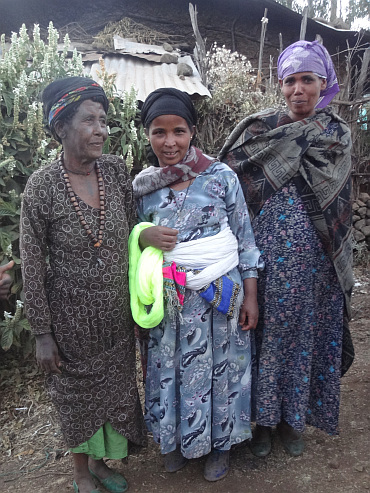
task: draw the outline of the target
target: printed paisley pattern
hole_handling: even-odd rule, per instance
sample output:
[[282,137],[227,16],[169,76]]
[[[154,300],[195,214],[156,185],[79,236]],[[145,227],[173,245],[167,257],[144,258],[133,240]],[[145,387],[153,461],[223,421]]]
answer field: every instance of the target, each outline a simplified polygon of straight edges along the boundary
[[[21,223],[22,266],[28,319],[35,334],[53,333],[63,360],[62,375],[49,375],[46,380],[47,388],[58,411],[65,440],[69,447],[75,447],[88,439],[108,420],[115,430],[136,444],[146,444],[145,429],[135,379],[135,346],[133,322],[130,314],[128,284],[128,260],[127,245],[129,233],[136,221],[132,191],[129,177],[123,162],[115,156],[105,155],[99,160],[105,185],[106,203],[106,220],[102,247],[95,249],[86,234],[70,201],[57,161],[46,167],[37,171],[29,178],[24,195]],[[79,205],[88,224],[97,232],[99,224],[99,210],[92,208],[79,199]],[[49,255],[49,267],[45,261],[45,254]]]
[[[209,453],[212,447],[227,451],[234,444],[250,438],[250,407],[251,373],[250,334],[240,329],[235,318],[229,321],[195,292],[186,289],[182,320],[171,321],[167,316],[160,325],[150,331],[146,388],[145,419],[155,441],[161,445],[161,453],[166,454],[174,450],[177,444],[181,444],[182,454],[188,458],[196,458]],[[179,230],[179,242],[214,235],[228,224],[239,242],[240,265],[229,273],[232,280],[241,283],[245,277],[256,277],[256,264],[258,260],[252,231],[242,192],[235,174],[223,163],[215,163],[197,177],[188,190],[175,191],[166,187],[138,200],[138,214],[141,221],[147,221]],[[238,307],[242,299],[241,294],[238,301]]]

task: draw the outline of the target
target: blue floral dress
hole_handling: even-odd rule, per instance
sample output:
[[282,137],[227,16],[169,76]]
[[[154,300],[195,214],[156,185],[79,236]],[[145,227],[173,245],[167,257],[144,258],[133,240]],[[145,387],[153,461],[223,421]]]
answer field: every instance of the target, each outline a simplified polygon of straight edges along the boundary
[[254,333],[257,353],[256,363],[253,367],[253,377],[254,417],[259,425],[274,426],[283,419],[298,431],[303,431],[306,423],[332,434],[338,434],[344,297],[332,263],[308,215],[295,185],[290,182],[265,202],[259,215],[252,221],[256,242],[265,263],[265,269],[261,273],[258,284],[258,294],[260,314],[257,328]]
[[[145,405],[145,417],[147,425],[163,454],[171,453],[180,443],[183,456],[190,458],[200,457],[210,452],[211,448],[227,450],[234,444],[250,438],[251,372],[251,357],[250,332],[242,331],[237,322],[240,309],[231,320],[215,309],[196,292],[186,289],[182,318],[173,320],[166,316],[160,325],[150,330]],[[256,276],[260,253],[256,247],[247,209],[237,176],[228,166],[222,163],[213,163],[209,168],[198,176],[188,189],[177,191],[167,187],[138,199],[138,215],[140,220],[177,229],[179,243],[215,235],[229,225],[238,241],[240,264],[227,274],[232,280],[241,284],[243,279]],[[237,303],[239,309],[243,296],[242,289]]]

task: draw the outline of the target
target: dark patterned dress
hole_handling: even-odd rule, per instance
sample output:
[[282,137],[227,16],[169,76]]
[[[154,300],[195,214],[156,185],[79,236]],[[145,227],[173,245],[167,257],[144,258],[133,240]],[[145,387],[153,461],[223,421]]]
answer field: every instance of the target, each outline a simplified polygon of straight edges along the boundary
[[[259,425],[272,427],[283,419],[300,433],[308,423],[330,434],[338,434],[344,302],[344,296],[332,262],[309,215],[296,184],[298,179],[294,177],[266,200],[258,214],[252,221],[256,242],[265,263],[265,269],[261,272],[258,283],[259,320],[253,343],[256,355],[252,369],[252,416]],[[266,131],[265,125],[258,122],[247,128],[251,135],[257,135]],[[292,123],[288,116],[281,114],[276,126]],[[330,128],[339,133],[341,129],[337,123],[332,123]],[[258,182],[254,182],[256,187],[261,186]]]
[[[97,249],[87,235],[69,199],[64,181],[57,161],[37,171],[29,178],[24,194],[21,219],[21,241],[22,263],[27,315],[34,335],[53,332],[63,362],[62,375],[51,374],[47,376],[46,385],[59,414],[63,433],[68,447],[76,447],[87,440],[108,421],[115,430],[132,442],[142,445],[146,443],[145,428],[136,385],[134,325],[130,314],[128,283],[128,237],[136,219],[130,179],[123,161],[116,156],[104,155],[99,161],[105,186],[106,218],[102,246]],[[79,205],[87,222],[95,233],[98,229],[100,211],[89,206],[79,199]]]
[[257,355],[252,381],[252,394],[255,398],[254,412],[257,423],[264,426],[274,426],[283,419],[299,431],[303,431],[306,423],[332,434],[338,433],[344,297],[333,266],[306,211],[295,185],[291,182],[266,201],[260,213],[252,222],[257,245],[265,262],[265,269],[261,272],[258,284],[258,295],[260,314],[255,336]]

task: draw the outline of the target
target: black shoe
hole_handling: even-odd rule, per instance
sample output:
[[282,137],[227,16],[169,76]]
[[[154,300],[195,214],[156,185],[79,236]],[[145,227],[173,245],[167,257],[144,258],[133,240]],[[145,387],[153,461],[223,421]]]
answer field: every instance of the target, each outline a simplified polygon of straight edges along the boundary
[[257,424],[253,433],[252,439],[251,441],[250,448],[253,454],[258,457],[264,457],[268,455],[271,451],[272,442],[271,441],[271,427],[263,426]]
[[281,441],[283,445],[285,450],[292,456],[299,456],[303,453],[305,445],[303,439],[302,434],[294,429],[294,428],[284,421],[283,421],[277,425],[277,430]]
[[188,460],[188,459],[184,457],[181,453],[181,449],[178,446],[175,450],[165,455],[164,456],[164,465],[167,472],[175,472],[181,469],[187,464]]

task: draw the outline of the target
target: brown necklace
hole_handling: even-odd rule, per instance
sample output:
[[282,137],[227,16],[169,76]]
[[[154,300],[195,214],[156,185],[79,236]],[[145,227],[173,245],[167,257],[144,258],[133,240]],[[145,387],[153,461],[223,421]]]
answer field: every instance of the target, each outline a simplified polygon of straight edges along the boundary
[[88,172],[81,172],[72,170],[64,166],[64,168],[68,173],[77,174],[75,175],[89,176],[91,174],[92,170]]
[[99,248],[102,244],[103,240],[103,233],[105,225],[105,192],[104,183],[101,170],[98,162],[95,163],[96,173],[97,173],[100,207],[100,217],[98,233],[96,237],[87,223],[79,206],[78,201],[70,183],[69,176],[66,170],[67,170],[64,164],[64,157],[62,152],[61,154],[59,164],[67,189],[71,202],[74,207],[81,224],[85,230],[88,236],[92,241],[95,248]]

